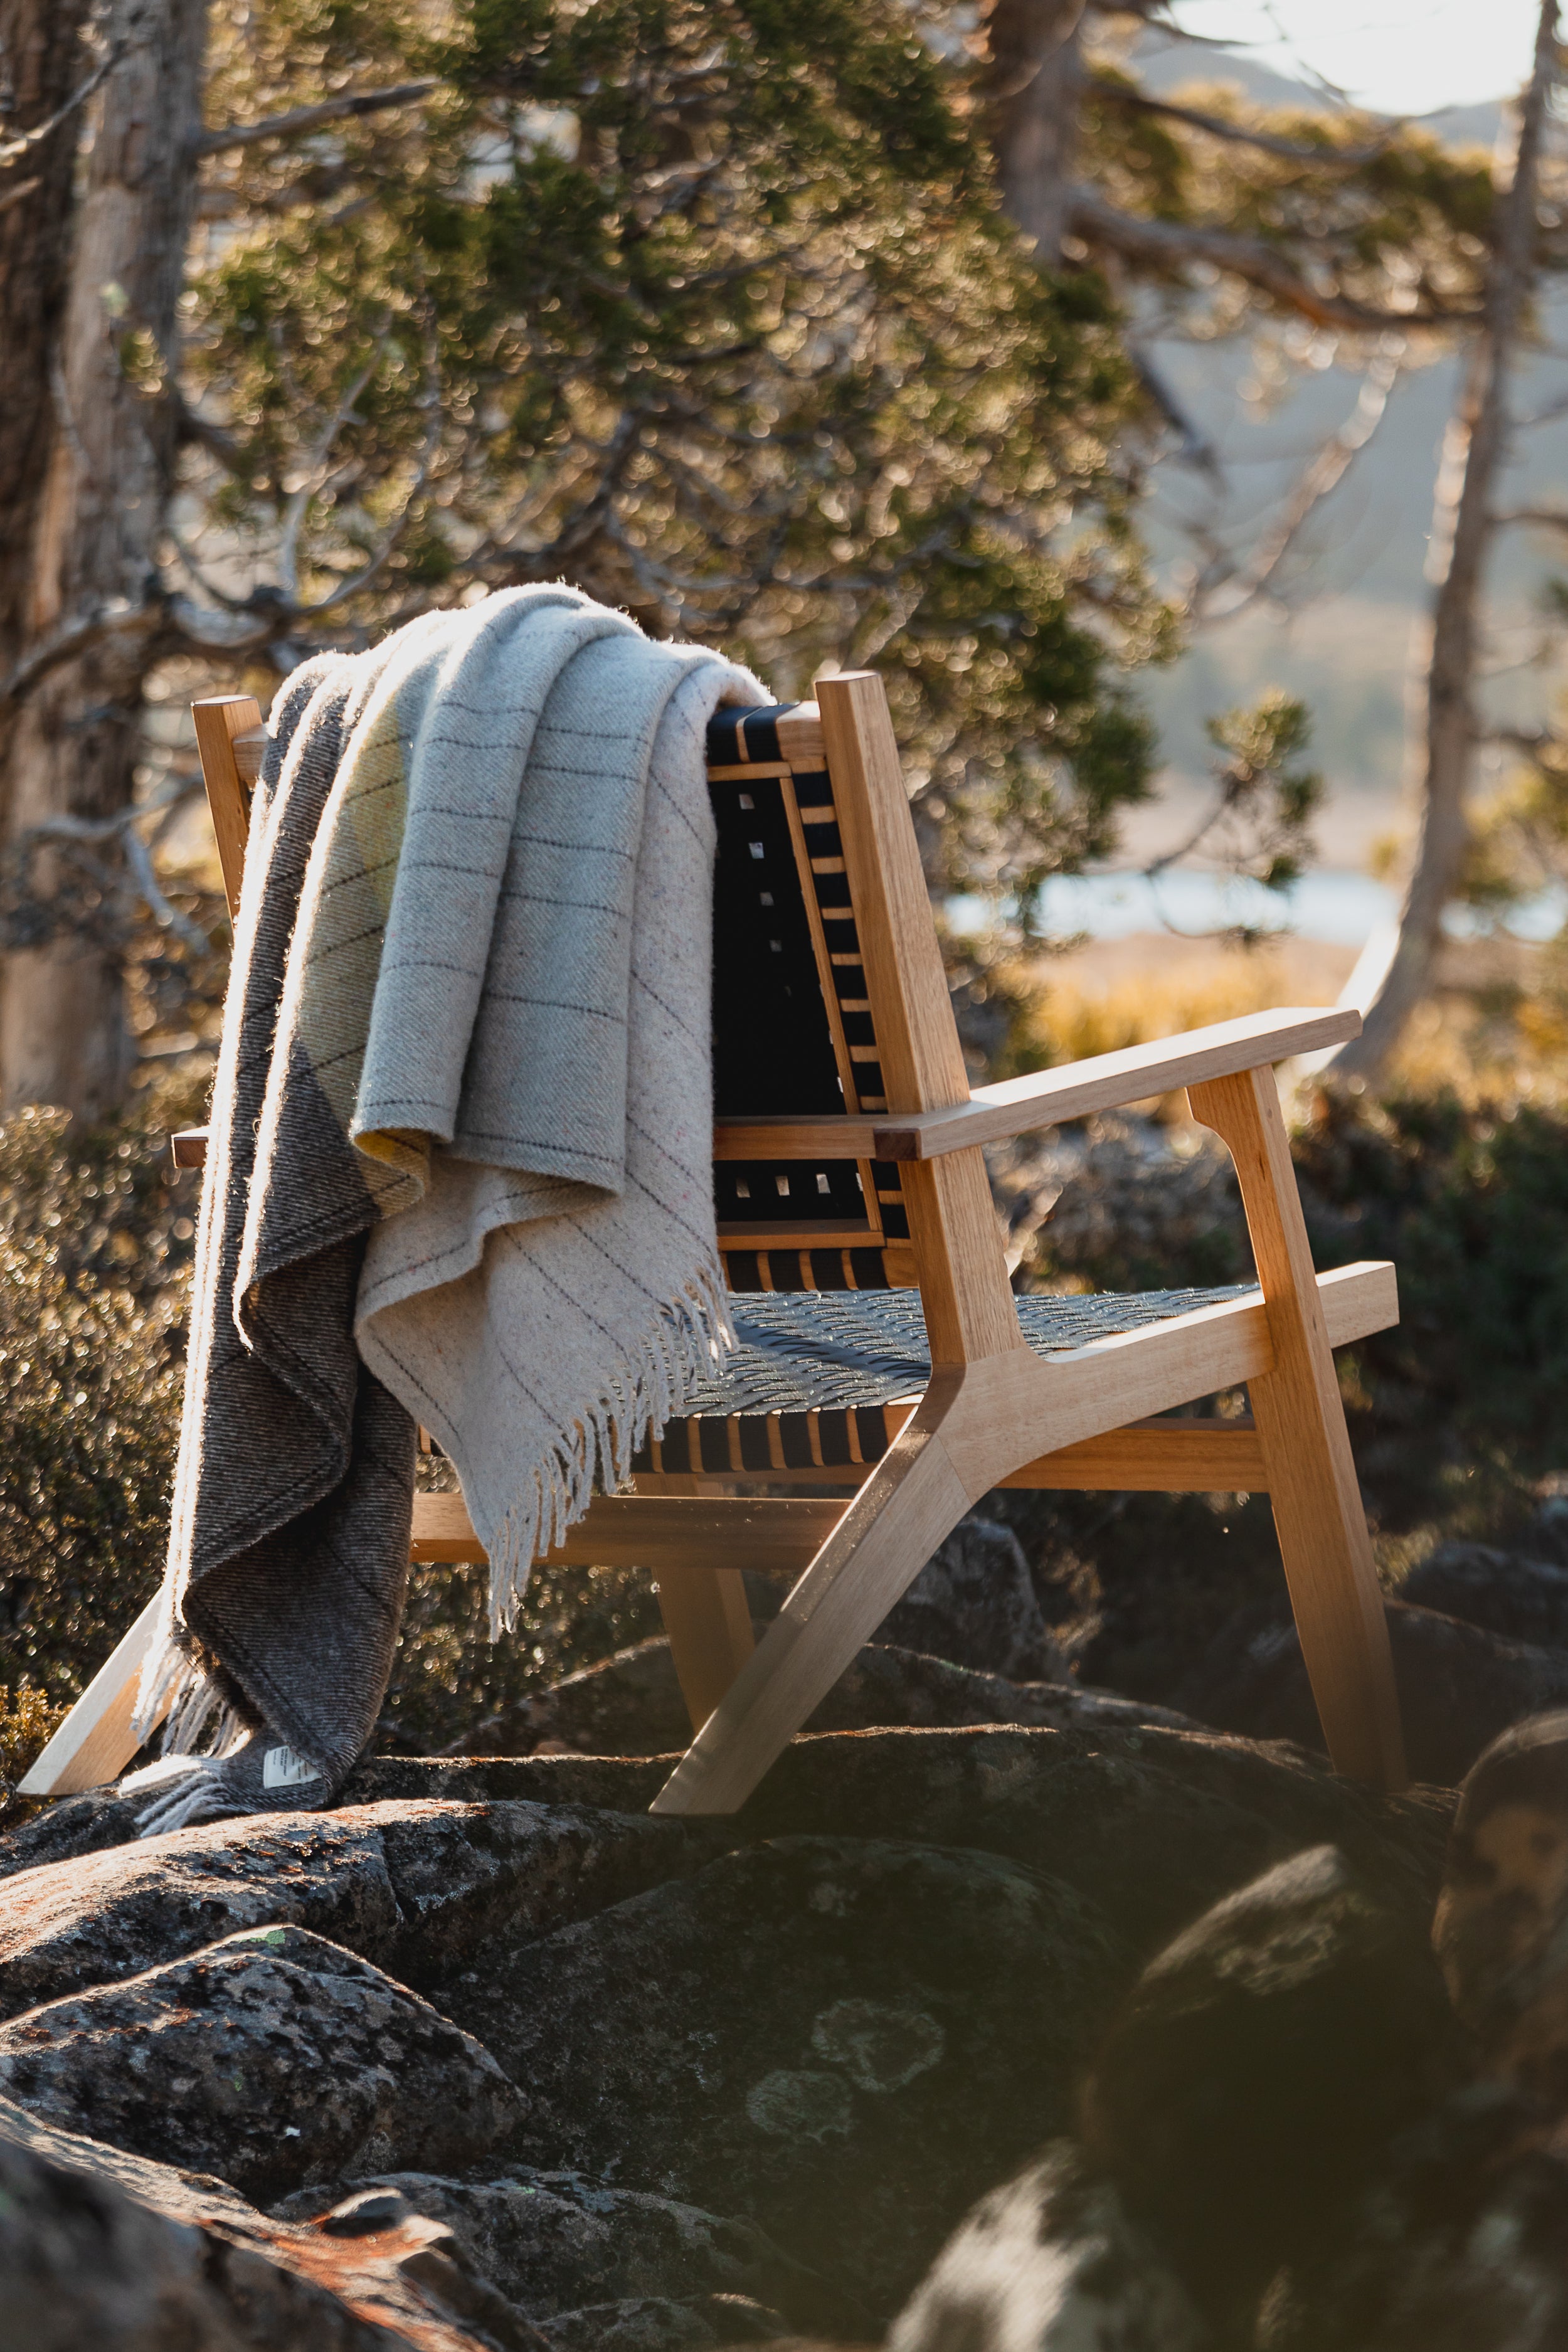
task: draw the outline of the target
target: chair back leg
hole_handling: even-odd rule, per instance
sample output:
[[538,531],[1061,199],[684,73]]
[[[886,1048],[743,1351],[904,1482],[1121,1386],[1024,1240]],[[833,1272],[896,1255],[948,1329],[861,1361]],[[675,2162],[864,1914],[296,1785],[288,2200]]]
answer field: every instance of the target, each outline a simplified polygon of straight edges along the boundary
[[756,1647],[742,1570],[688,1561],[658,1571],[658,1596],[678,1678],[695,1733],[701,1729]]
[[1408,1783],[1386,1622],[1278,1093],[1270,1068],[1205,1081],[1188,1089],[1193,1117],[1219,1135],[1233,1154],[1267,1312],[1275,1369],[1248,1385],[1293,1611],[1330,1756],[1338,1772],[1394,1790]]

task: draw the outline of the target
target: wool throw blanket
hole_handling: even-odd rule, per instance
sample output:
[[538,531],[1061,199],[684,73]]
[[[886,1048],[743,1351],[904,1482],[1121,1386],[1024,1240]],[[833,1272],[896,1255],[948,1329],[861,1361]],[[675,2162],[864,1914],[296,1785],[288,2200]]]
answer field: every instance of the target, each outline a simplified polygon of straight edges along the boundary
[[[531,1562],[680,1403],[728,1339],[711,1198],[710,976],[713,833],[706,790],[705,726],[721,700],[766,700],[756,679],[705,649],[652,643],[627,619],[563,586],[516,591],[409,626],[369,655],[321,657],[280,693],[255,806],[214,1105],[162,1639],[141,1681],[144,1722],[174,1700],[165,1759],[151,1769],[147,1833],[213,1812],[331,1801],[373,1727],[389,1674],[406,1571],[416,1418],[450,1454],[492,1567],[492,1631],[512,1624]],[[231,1711],[210,1756],[192,1755],[218,1701]]]

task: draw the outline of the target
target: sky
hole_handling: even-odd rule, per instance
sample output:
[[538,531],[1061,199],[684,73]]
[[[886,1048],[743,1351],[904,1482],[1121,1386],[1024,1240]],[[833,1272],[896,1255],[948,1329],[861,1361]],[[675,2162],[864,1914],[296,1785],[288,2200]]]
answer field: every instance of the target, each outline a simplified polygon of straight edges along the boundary
[[1414,115],[1496,98],[1516,89],[1528,74],[1540,0],[1175,0],[1174,18],[1190,33],[1244,43],[1258,59],[1281,73],[1316,73],[1378,111]]

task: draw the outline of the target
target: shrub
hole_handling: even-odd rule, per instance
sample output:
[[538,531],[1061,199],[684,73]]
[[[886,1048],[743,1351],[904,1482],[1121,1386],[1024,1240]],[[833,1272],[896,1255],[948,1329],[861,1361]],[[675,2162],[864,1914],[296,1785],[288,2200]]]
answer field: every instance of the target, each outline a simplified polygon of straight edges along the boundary
[[1295,1147],[1315,1255],[1321,1265],[1360,1257],[1392,1257],[1398,1269],[1402,1321],[1356,1350],[1353,1423],[1362,1463],[1394,1521],[1419,1513],[1460,1482],[1478,1484],[1489,1499],[1568,1465],[1568,1111],[1527,1101],[1470,1104],[1451,1094],[1407,1093],[1372,1102],[1361,1097],[1326,1099]]
[[51,1702],[36,1687],[26,1684],[14,1695],[0,1688],[0,1828],[9,1827],[37,1809],[35,1803],[16,1795],[16,1786],[39,1755],[68,1711],[67,1702]]
[[489,1568],[416,1568],[411,1580],[399,1646],[374,1744],[384,1752],[437,1753],[450,1747],[489,1716],[632,1643],[661,1631],[658,1602],[648,1578],[636,1570],[536,1568],[515,1631],[492,1646],[489,1639]]
[[0,1682],[19,1693],[29,1684],[52,1700],[73,1698],[156,1588],[163,1566],[177,1431],[192,1216],[162,1167],[162,1139],[142,1129],[68,1139],[65,1113],[31,1108],[0,1126]]

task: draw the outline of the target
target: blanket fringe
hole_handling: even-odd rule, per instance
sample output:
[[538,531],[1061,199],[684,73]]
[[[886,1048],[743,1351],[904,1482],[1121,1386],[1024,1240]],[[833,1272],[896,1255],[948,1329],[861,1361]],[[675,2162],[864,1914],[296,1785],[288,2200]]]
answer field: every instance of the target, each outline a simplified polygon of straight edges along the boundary
[[131,1728],[140,1744],[145,1744],[162,1721],[165,1723],[159,1750],[163,1759],[198,1756],[220,1759],[242,1741],[247,1730],[217,1688],[180,1647],[174,1633],[174,1595],[166,1586],[157,1631],[142,1668]]
[[650,1437],[657,1440],[698,1379],[710,1377],[721,1355],[735,1345],[721,1262],[716,1253],[702,1263],[679,1297],[668,1304],[613,1388],[579,1405],[574,1433],[556,1442],[513,1496],[490,1539],[490,1640],[514,1630],[535,1558],[563,1541],[569,1527],[585,1513],[596,1492],[615,1492],[629,1482],[633,1457]]
[[137,1772],[127,1775],[120,1784],[121,1794],[148,1795],[152,1801],[135,1816],[139,1838],[154,1837],[203,1821],[243,1814],[247,1809],[226,1785],[221,1775],[221,1759],[213,1757],[165,1756]]

